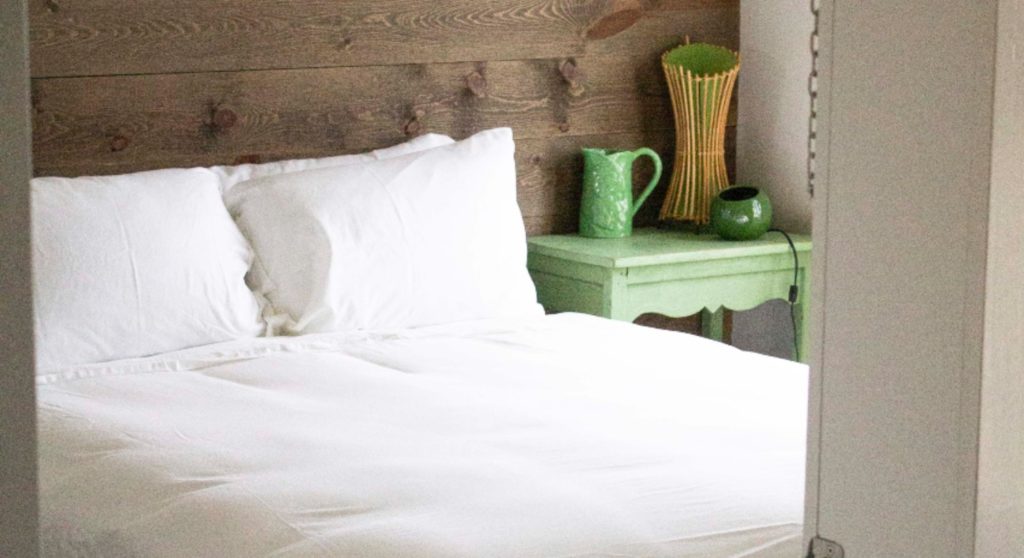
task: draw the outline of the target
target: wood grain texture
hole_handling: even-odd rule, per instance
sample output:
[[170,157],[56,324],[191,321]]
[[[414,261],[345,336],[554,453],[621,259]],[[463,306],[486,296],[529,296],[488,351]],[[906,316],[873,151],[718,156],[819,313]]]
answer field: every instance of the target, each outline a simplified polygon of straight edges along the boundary
[[[636,69],[629,58],[603,59],[595,63],[581,58],[577,63],[586,76],[582,93],[573,93],[559,72],[559,60],[385,66],[271,71],[119,76],[35,80],[33,90],[36,159],[40,171],[58,165],[89,163],[114,172],[152,167],[229,162],[240,154],[268,159],[364,150],[392,144],[429,129],[461,137],[482,129],[510,125],[519,139],[644,130],[667,130],[671,125],[670,108],[657,88],[658,75],[645,72],[625,81],[618,77]],[[487,94],[482,97],[472,91],[483,80]]]
[[[164,167],[224,164],[354,153],[391,145],[430,130],[460,138],[490,127],[511,126],[517,140],[520,201],[530,233],[568,232],[577,226],[581,146],[628,148],[650,145],[668,159],[673,147],[671,106],[657,56],[686,36],[734,48],[738,47],[738,0],[347,0],[142,0],[127,3],[110,0],[38,0],[30,3],[33,83],[34,162],[36,175],[109,174]],[[661,197],[656,194],[638,218],[642,224],[652,223]],[[639,183],[647,169],[637,169]],[[731,135],[726,154],[732,159]]]
[[[616,0],[541,0],[510,2],[491,0],[306,0],[300,3],[271,0],[136,0],[37,0],[30,3],[32,67],[35,76],[73,76],[347,66],[546,58],[583,55],[587,38],[606,38],[627,28],[643,15],[644,2]],[[646,3],[652,11],[716,8],[718,2],[679,1]]]
[[[463,137],[489,127],[510,126],[518,139],[640,132],[662,139],[672,131],[671,108],[661,89],[657,64],[638,65],[628,58],[579,59],[576,63],[585,76],[580,94],[560,76],[558,60],[367,67],[228,73],[213,73],[42,79],[33,81],[34,151],[37,174],[107,174],[170,166],[203,165],[356,152],[393,144],[428,130]],[[633,73],[632,79],[619,79],[625,73]],[[487,91],[482,97],[473,88]]]
[[627,29],[605,39],[586,41],[585,46],[585,56],[613,56],[627,53],[635,59],[659,64],[661,53],[684,42],[684,36],[689,36],[692,42],[707,42],[735,50],[739,49],[739,2],[728,0],[709,0],[702,2],[679,0],[649,2],[643,12],[643,16]]

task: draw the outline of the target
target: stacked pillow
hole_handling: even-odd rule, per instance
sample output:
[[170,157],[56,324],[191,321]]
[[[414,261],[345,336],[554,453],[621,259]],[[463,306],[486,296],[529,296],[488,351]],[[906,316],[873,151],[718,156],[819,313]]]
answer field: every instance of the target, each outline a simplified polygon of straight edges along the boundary
[[32,180],[34,272],[38,366],[40,370],[150,355],[188,347],[281,332],[292,334],[367,329],[392,329],[473,319],[540,314],[526,266],[525,232],[515,196],[514,148],[510,129],[485,131],[459,143],[433,133],[388,149],[357,155],[205,169],[173,169],[108,177],[40,178]]
[[236,184],[252,179],[313,169],[364,164],[378,160],[396,157],[454,143],[453,139],[446,135],[428,133],[401,144],[364,153],[321,158],[295,159],[259,164],[247,164],[232,166],[217,166],[210,169],[220,177],[222,190],[225,194]]
[[526,269],[525,227],[516,200],[514,145],[510,129],[487,130],[460,142],[418,153],[358,165],[320,169],[257,178],[237,185],[225,196],[226,205],[258,253],[252,284],[279,314],[272,323],[291,335],[357,329],[391,329],[484,318],[520,316],[539,313],[534,287]]

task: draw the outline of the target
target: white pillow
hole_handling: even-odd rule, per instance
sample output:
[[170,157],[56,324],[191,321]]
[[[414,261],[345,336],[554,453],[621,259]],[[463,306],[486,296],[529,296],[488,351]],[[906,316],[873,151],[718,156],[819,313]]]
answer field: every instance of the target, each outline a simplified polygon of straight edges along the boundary
[[36,178],[32,182],[33,282],[39,370],[147,355],[238,338],[258,336],[264,331],[256,298],[243,281],[251,261],[251,250],[223,206],[218,176],[206,169],[173,169],[114,176],[73,178]]
[[482,132],[457,143],[405,156],[358,165],[305,171],[261,178],[239,184],[224,198],[230,211],[253,244],[257,257],[252,283],[282,315],[283,330],[295,334],[360,329],[392,329],[475,319],[541,314],[534,287],[526,269],[526,240],[522,217],[517,204],[513,140],[509,128]]
[[226,193],[236,184],[254,178],[313,169],[366,163],[371,161],[395,157],[453,143],[453,139],[446,135],[431,133],[427,133],[406,142],[390,147],[359,154],[345,155],[322,158],[298,159],[286,160],[260,164],[249,164],[230,166],[216,166],[209,169],[220,176],[222,183],[222,191]]

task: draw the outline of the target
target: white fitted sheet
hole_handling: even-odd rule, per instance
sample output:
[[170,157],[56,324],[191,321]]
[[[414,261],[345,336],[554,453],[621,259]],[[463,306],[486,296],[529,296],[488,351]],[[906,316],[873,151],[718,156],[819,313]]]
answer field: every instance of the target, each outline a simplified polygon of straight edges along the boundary
[[70,369],[39,378],[42,553],[48,556],[272,556],[531,557],[601,556],[798,557],[803,504],[807,371],[802,365],[746,353],[700,338],[574,314],[470,323],[403,331],[245,340],[130,361]]

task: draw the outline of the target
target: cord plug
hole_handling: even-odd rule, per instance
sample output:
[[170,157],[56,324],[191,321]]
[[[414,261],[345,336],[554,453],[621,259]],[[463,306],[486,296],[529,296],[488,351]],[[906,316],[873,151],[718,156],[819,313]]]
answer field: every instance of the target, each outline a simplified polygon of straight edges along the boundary
[[799,289],[798,285],[790,285],[788,296],[788,300],[790,304],[794,304],[798,301],[799,295]]

